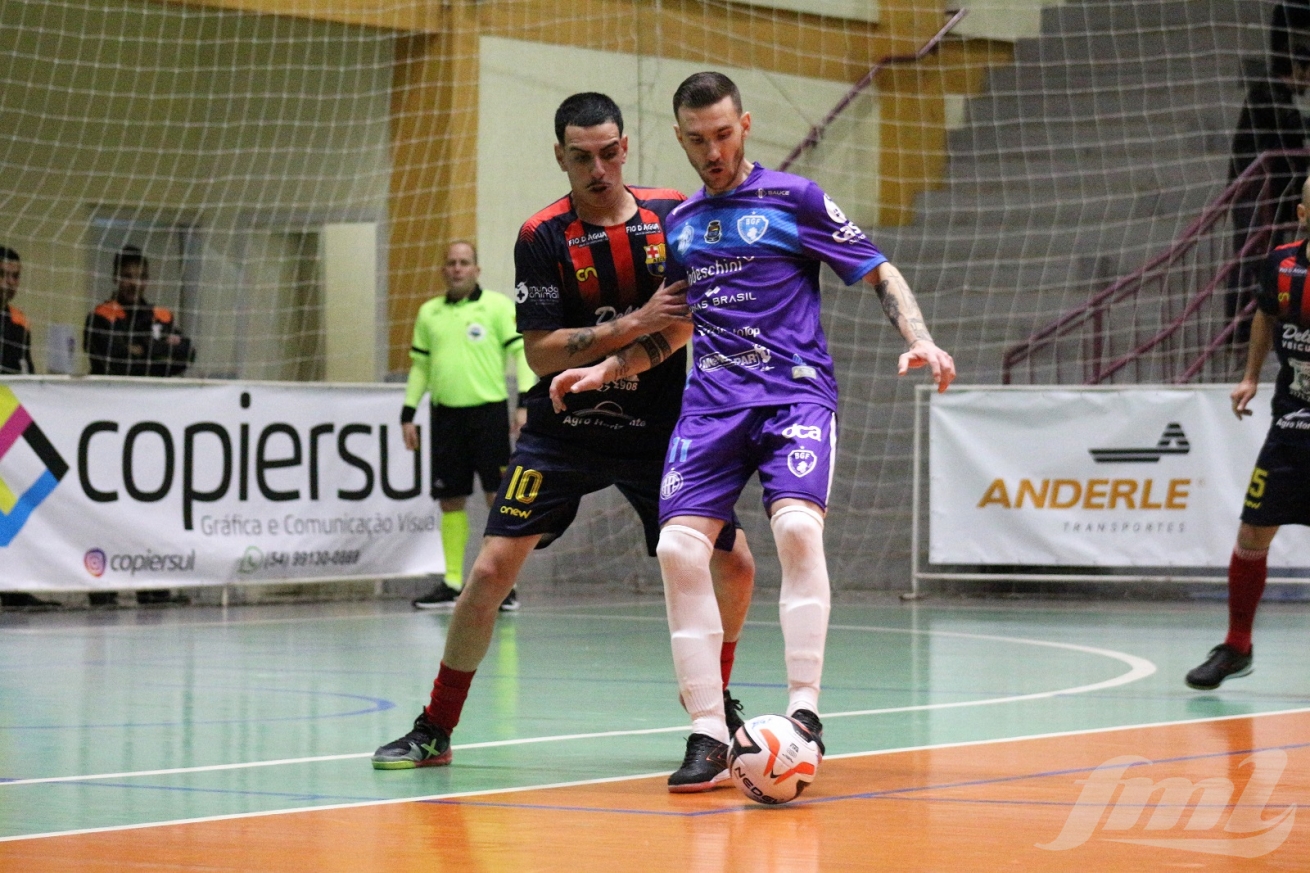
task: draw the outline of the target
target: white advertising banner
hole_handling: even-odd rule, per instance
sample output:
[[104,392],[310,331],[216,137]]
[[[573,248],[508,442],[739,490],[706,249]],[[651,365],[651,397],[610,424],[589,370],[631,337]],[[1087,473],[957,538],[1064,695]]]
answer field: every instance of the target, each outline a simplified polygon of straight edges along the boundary
[[[1093,567],[1226,568],[1235,539],[1243,497],[1269,424],[1272,386],[1263,386],[1252,406],[1256,414],[1240,422],[1231,411],[1228,385],[1175,388],[1042,389],[966,388],[931,397],[929,417],[929,562],[939,564]],[[1270,567],[1310,566],[1310,529],[1291,525],[1280,532],[1270,552]]]
[[26,590],[151,588],[287,580],[370,578],[438,573],[444,570],[437,507],[429,495],[426,452],[406,452],[397,418],[404,397],[401,386],[170,382],[137,379],[17,379],[0,381],[0,578],[6,588]]

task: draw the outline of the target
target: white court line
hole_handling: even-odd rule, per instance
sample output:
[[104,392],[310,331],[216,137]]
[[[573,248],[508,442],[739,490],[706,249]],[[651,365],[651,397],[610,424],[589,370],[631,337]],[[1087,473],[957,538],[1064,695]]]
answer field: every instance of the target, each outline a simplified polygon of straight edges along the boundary
[[[658,772],[494,789],[488,789],[307,807],[289,808],[113,826],[0,837],[0,842],[5,842],[132,830],[302,813],[382,806],[402,803],[452,800],[468,797],[485,797],[534,791],[617,783],[666,776],[668,770]],[[1310,707],[1291,710],[1178,720],[1065,731],[989,740],[976,740],[832,755],[825,755],[825,760],[883,756],[899,753],[1006,744],[1056,738],[1093,735],[1114,732],[1221,722],[1237,719],[1308,713]]]
[[[1102,656],[1121,661],[1131,667],[1127,672],[1101,682],[1067,688],[994,698],[839,712],[824,712],[823,719],[925,711],[1018,702],[1093,692],[1131,683],[1155,674],[1157,668],[1151,661],[1136,656],[1112,650],[1065,643],[962,632],[862,626],[836,625],[829,630],[902,633],[917,635],[942,636],[1054,648]],[[21,779],[0,782],[0,788],[28,785],[132,778],[304,764],[371,757],[372,752],[334,755],[114,773]],[[686,724],[667,727],[555,735],[452,745],[454,751],[558,742],[683,732],[688,729]]]

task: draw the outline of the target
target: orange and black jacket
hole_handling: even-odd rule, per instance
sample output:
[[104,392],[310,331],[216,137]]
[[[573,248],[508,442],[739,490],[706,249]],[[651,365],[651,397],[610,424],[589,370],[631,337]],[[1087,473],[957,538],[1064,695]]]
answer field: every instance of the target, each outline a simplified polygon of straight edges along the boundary
[[0,374],[35,373],[30,351],[31,334],[28,321],[21,311],[11,305],[0,308]]
[[[87,317],[84,332],[84,347],[88,355],[91,374],[98,375],[142,376],[175,376],[183,374],[194,357],[194,350],[190,342],[177,328],[170,310],[143,302],[127,308],[114,299],[98,305]],[[181,342],[169,344],[168,336],[177,335]]]

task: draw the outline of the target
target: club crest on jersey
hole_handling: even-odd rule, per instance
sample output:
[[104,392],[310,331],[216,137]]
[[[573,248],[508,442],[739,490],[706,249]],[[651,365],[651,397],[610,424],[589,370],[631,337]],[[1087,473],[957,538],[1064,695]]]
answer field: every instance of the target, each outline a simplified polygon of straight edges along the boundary
[[796,449],[789,453],[787,460],[787,464],[790,471],[799,478],[807,475],[815,469],[818,463],[818,457],[814,452],[807,449]]
[[645,246],[646,267],[651,275],[658,276],[663,276],[665,272],[666,248],[664,243],[658,243]]
[[722,225],[719,220],[715,219],[710,221],[703,238],[706,243],[711,244],[719,242],[722,237]]
[[476,323],[470,323],[466,329],[466,335],[469,340],[476,342],[480,341],[486,337],[486,330],[483,325]]
[[752,214],[740,217],[737,222],[737,231],[741,238],[748,244],[754,244],[764,237],[769,225],[768,217]]

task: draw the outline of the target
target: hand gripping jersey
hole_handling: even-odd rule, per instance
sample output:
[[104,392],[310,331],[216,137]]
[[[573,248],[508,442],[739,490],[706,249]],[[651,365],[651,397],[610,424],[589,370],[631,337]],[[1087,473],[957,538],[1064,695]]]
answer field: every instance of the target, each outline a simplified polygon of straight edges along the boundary
[[887,259],[815,183],[798,176],[765,169],[757,164],[739,188],[719,196],[707,196],[703,189],[673,211],[666,223],[670,254],[667,280],[687,279],[687,299],[695,320],[692,375],[682,402],[689,413],[812,402],[837,410],[837,386],[820,321],[819,264],[826,261],[846,284],[853,284]]
[[1273,346],[1280,364],[1272,402],[1273,416],[1276,424],[1291,414],[1300,424],[1296,430],[1305,430],[1310,436],[1310,288],[1310,262],[1307,258],[1305,239],[1277,247],[1266,258],[1257,300],[1260,311],[1277,318],[1273,330]]
[[[623,226],[602,227],[581,222],[568,195],[536,214],[523,225],[515,248],[517,325],[520,331],[594,327],[635,310],[647,302],[664,279],[665,257],[664,217],[685,197],[674,190],[630,187],[639,209]],[[555,414],[547,392],[553,375],[543,377],[528,393],[525,403],[528,413],[524,432],[558,439],[591,452],[620,457],[663,456],[670,433],[680,411],[686,355],[680,350],[660,365],[637,377],[609,384],[597,391],[567,396],[567,413]]]

